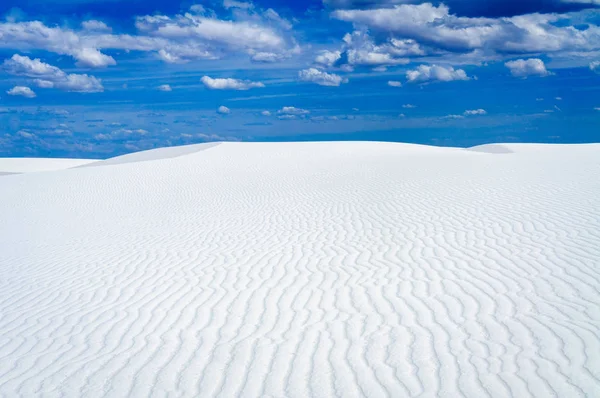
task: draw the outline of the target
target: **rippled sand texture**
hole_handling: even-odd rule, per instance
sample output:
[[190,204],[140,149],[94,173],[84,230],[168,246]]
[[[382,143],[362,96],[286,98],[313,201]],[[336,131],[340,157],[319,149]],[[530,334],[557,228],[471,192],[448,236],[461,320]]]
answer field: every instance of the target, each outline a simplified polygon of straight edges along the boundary
[[227,143],[197,150],[137,157],[81,168],[0,177],[0,395],[4,397],[165,397],[360,397],[583,397],[600,397],[600,145],[502,145],[467,150],[386,143]]

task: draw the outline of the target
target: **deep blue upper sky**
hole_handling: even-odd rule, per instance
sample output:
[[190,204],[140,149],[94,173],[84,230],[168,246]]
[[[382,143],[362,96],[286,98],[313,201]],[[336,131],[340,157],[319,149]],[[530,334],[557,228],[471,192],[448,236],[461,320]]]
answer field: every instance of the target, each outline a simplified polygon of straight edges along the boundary
[[490,142],[600,142],[600,9],[598,0],[449,0],[443,3],[414,0],[258,0],[251,2],[228,0],[200,1],[123,0],[3,0],[0,11],[0,156],[61,156],[101,158],[154,147],[217,140],[387,140],[439,145],[467,146]]

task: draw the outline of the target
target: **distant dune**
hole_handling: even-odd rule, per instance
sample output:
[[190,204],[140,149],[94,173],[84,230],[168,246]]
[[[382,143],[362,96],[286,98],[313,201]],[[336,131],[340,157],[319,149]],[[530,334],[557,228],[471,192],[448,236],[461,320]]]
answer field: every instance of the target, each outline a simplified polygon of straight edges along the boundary
[[49,171],[53,171],[66,169],[96,162],[96,160],[80,159],[50,158],[0,158],[0,174],[6,174],[30,172]]
[[154,150],[98,162],[83,168],[84,160],[0,160],[0,173],[28,173],[0,176],[0,397],[335,397],[600,397],[600,145],[547,145],[501,144],[464,149],[375,142],[326,142],[318,143],[226,143]]

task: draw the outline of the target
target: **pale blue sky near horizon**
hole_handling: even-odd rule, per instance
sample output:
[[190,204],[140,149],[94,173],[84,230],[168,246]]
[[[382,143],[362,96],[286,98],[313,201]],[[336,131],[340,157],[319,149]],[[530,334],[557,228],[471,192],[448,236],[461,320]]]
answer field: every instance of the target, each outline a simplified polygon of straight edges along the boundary
[[600,9],[590,2],[553,0],[497,1],[450,0],[444,3],[403,0],[202,1],[60,0],[55,2],[7,0],[0,7],[0,156],[33,156],[103,158],[155,147],[213,141],[379,140],[450,146],[468,146],[496,142],[599,143],[600,139]]

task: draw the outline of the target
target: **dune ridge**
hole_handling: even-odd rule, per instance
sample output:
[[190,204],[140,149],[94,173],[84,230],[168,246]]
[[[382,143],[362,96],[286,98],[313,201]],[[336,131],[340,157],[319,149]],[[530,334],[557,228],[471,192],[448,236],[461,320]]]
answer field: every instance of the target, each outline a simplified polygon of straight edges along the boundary
[[87,397],[164,396],[193,397],[304,397],[308,396],[379,397],[592,397],[600,394],[600,145],[501,145],[511,152],[501,156],[459,149],[373,142],[331,142],[327,143],[223,143],[206,151],[191,151],[182,156],[136,155],[141,161],[57,171],[15,175],[0,180],[0,396]]
[[80,159],[58,158],[0,158],[0,175],[16,174],[29,172],[52,171],[61,170],[79,166],[86,164],[92,164],[98,160],[92,159]]

